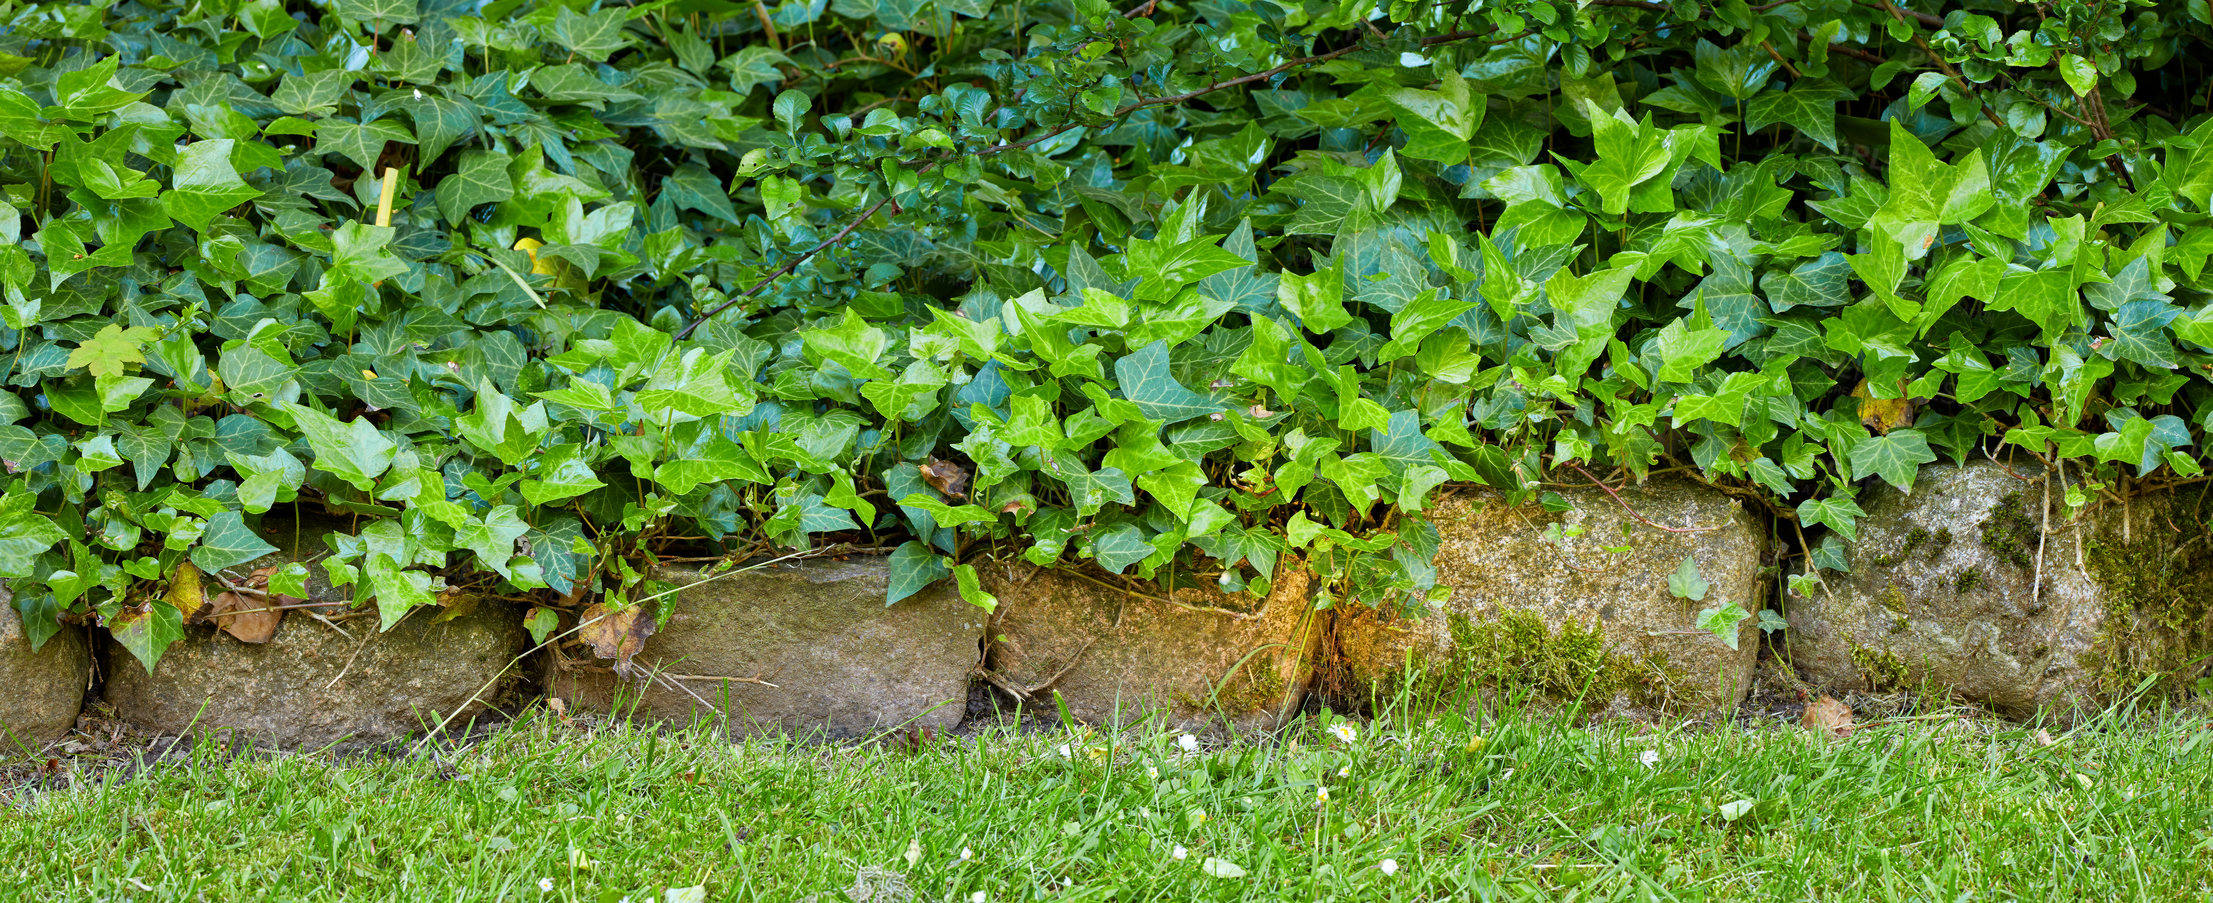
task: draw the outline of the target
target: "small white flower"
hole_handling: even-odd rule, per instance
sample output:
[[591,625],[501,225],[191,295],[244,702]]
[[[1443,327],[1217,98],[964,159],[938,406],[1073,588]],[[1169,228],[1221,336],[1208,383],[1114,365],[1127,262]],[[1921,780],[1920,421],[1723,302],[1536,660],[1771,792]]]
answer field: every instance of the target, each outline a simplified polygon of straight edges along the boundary
[[1354,742],[1357,738],[1357,731],[1349,722],[1339,722],[1330,726],[1330,732],[1342,742]]
[[1660,756],[1659,752],[1655,749],[1649,749],[1644,751],[1639,755],[1638,759],[1641,764],[1648,768],[1654,767],[1659,760]]
[[1325,803],[1329,801],[1330,796],[1327,787],[1317,787],[1316,794],[1317,803]]
[[542,878],[537,882],[541,892],[551,892],[554,887],[554,882],[549,878]]
[[1178,738],[1177,743],[1185,752],[1197,752],[1199,745],[1198,740],[1193,734],[1185,733]]
[[418,87],[417,89],[413,89],[413,99],[420,100],[425,97]]
[[1395,859],[1387,859],[1381,861],[1378,865],[1379,870],[1387,876],[1395,874],[1399,867]]
[[1151,779],[1157,779],[1159,776],[1159,769],[1155,766],[1147,766],[1146,771],[1147,776]]
[[1179,861],[1187,859],[1188,852],[1185,847],[1179,844],[1174,846],[1171,855],[1172,859]]
[[986,903],[988,898],[986,892],[982,891],[977,891],[972,893],[969,899],[971,903]]
[[1071,747],[1067,744],[1062,744],[1057,747],[1056,751],[1058,755],[1064,758],[1072,758]]
[[1351,770],[1350,766],[1346,765],[1341,767],[1338,771],[1338,775],[1341,777],[1349,777]]
[[974,855],[972,849],[964,846],[960,853],[960,861],[965,862],[971,861]]

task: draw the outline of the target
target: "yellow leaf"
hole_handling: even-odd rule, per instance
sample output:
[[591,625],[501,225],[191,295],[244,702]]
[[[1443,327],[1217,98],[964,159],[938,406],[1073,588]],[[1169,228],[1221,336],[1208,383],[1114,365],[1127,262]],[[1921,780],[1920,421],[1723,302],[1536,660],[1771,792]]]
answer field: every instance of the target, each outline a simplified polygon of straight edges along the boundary
[[517,250],[525,251],[532,263],[530,273],[541,275],[556,275],[550,262],[541,262],[537,250],[545,245],[542,241],[532,238],[524,237],[517,240],[513,247]]
[[195,565],[187,562],[180,564],[171,579],[165,599],[187,618],[191,617],[206,603],[202,574]]
[[1864,379],[1851,394],[1860,400],[1859,411],[1864,424],[1879,434],[1886,434],[1891,431],[1911,424],[1913,420],[1914,406],[1911,399],[1901,397],[1884,399],[1870,397],[1868,382]]

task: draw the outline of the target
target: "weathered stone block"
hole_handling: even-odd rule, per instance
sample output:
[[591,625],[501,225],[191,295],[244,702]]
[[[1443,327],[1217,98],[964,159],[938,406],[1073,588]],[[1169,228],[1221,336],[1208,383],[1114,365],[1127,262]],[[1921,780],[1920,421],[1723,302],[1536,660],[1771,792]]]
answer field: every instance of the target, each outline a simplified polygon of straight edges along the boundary
[[2093,706],[2154,676],[2182,686],[2207,672],[2204,657],[2213,653],[2213,503],[2205,485],[2133,497],[2125,505],[2106,499],[2069,519],[2064,486],[2033,463],[2011,467],[1987,461],[1923,468],[1910,495],[1883,488],[1866,498],[1849,574],[1826,576],[1826,590],[1790,606],[1787,650],[1800,677],[1829,690],[1932,688],[2014,715],[2044,707],[2062,711]]
[[1027,693],[1044,714],[1052,712],[1052,694],[1057,691],[1074,719],[1090,724],[1132,723],[1145,716],[1159,717],[1166,726],[1195,731],[1232,727],[1244,731],[1273,729],[1297,711],[1308,686],[1320,631],[1311,603],[1310,578],[1299,562],[1279,560],[1271,593],[1259,600],[1186,587],[1165,598],[1155,586],[1116,589],[1111,575],[1003,564],[986,566],[986,588],[1000,599],[987,663],[1002,685]]
[[75,723],[89,683],[90,659],[83,629],[66,625],[35,652],[9,593],[0,587],[0,759],[38,749],[62,737]]
[[[389,632],[380,632],[374,613],[343,620],[335,628],[295,610],[287,614],[268,644],[246,644],[207,626],[186,626],[184,638],[168,648],[151,675],[112,637],[103,641],[104,697],[120,719],[143,729],[164,733],[234,730],[253,741],[285,747],[319,747],[342,742],[382,741],[432,727],[449,714],[463,710],[456,722],[482,709],[505,679],[521,672],[507,666],[531,646],[517,607],[485,599],[449,621],[436,619],[457,609],[416,609]],[[329,527],[295,532],[288,526],[264,531],[271,542],[284,549],[298,536],[300,545],[243,566],[240,572],[307,559]],[[310,566],[310,602],[342,602],[351,599],[351,588],[331,588],[323,567]]]
[[728,715],[728,729],[737,734],[774,730],[842,737],[864,736],[904,725],[948,729],[964,714],[969,674],[980,658],[986,612],[962,600],[948,581],[888,607],[884,603],[888,571],[882,559],[857,559],[845,562],[807,561],[703,579],[697,569],[663,568],[654,578],[687,587],[677,595],[668,623],[647,639],[631,663],[638,679],[616,677],[609,661],[594,659],[589,651],[567,654],[547,667],[547,692],[578,710],[632,712],[665,723]]
[[[1734,709],[1745,696],[1761,637],[1756,618],[1768,593],[1762,571],[1768,538],[1760,522],[1724,493],[1690,481],[1660,479],[1621,490],[1619,502],[1597,487],[1561,490],[1574,508],[1557,514],[1535,505],[1512,509],[1480,495],[1454,495],[1440,501],[1431,514],[1443,541],[1435,562],[1438,584],[1452,589],[1449,599],[1417,621],[1347,607],[1333,629],[1344,674],[1331,676],[1332,687],[1377,701],[1401,690],[1434,699],[1465,695],[1472,700],[1500,692],[1535,692],[1540,700],[1581,699],[1596,710],[1614,713],[1717,713]],[[1695,624],[1699,610],[1729,603],[1755,615],[1740,624],[1735,649]],[[1701,602],[1672,594],[1668,581],[1688,557],[1709,587]]]

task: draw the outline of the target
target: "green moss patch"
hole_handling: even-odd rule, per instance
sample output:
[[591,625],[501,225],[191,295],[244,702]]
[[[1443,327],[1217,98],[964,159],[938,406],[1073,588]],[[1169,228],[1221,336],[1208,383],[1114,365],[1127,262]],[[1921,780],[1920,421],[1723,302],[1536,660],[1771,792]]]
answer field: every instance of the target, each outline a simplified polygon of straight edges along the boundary
[[2030,568],[2042,537],[2040,523],[2030,513],[2019,491],[2004,496],[1985,518],[1981,526],[1980,543],[1998,559],[2019,568]]
[[2156,688],[2172,691],[2189,689],[2210,670],[2205,658],[2213,653],[2213,513],[2207,510],[2206,490],[2171,499],[2165,517],[2138,518],[2134,529],[2125,533],[2118,524],[2103,525],[2084,550],[2084,561],[2105,596],[2105,615],[2091,665],[2100,693],[2125,693],[2148,680]]

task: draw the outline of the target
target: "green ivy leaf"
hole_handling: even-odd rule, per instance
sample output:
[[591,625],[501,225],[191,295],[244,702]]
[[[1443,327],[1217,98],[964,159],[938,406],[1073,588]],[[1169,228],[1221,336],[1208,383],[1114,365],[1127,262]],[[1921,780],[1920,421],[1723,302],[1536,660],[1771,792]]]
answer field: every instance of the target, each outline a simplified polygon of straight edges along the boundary
[[161,195],[162,210],[170,216],[204,234],[208,232],[215,217],[232,208],[260,196],[262,192],[246,184],[231,163],[234,141],[226,138],[192,143],[180,152],[175,167],[171,190]]
[[109,632],[143,667],[150,676],[167,648],[183,638],[183,615],[167,601],[155,600],[146,603],[144,610],[128,609],[107,620]]
[[1685,557],[1668,579],[1668,585],[1671,593],[1677,597],[1691,601],[1703,601],[1710,588],[1710,583],[1702,578],[1694,558]]
[[245,525],[240,514],[235,511],[223,511],[209,518],[206,528],[190,555],[193,564],[202,571],[211,574],[242,565],[274,553],[278,550]]
[[1868,438],[1853,445],[1849,458],[1855,474],[1876,474],[1903,492],[1911,492],[1919,465],[1936,461],[1936,455],[1930,449],[1923,433],[1913,429],[1899,429],[1885,435]]
[[290,410],[314,453],[313,467],[337,475],[359,490],[368,491],[374,488],[377,478],[389,468],[397,452],[397,445],[366,418],[357,417],[349,423],[343,423],[319,411],[299,405],[291,405]]
[[887,607],[910,597],[950,574],[950,570],[940,556],[920,542],[909,541],[900,545],[887,559],[888,579],[886,601]]
[[1208,397],[1191,391],[1171,376],[1166,345],[1162,342],[1155,342],[1115,361],[1115,372],[1123,397],[1134,403],[1146,418],[1161,421],[1170,425],[1194,418],[1222,412],[1225,408]]

